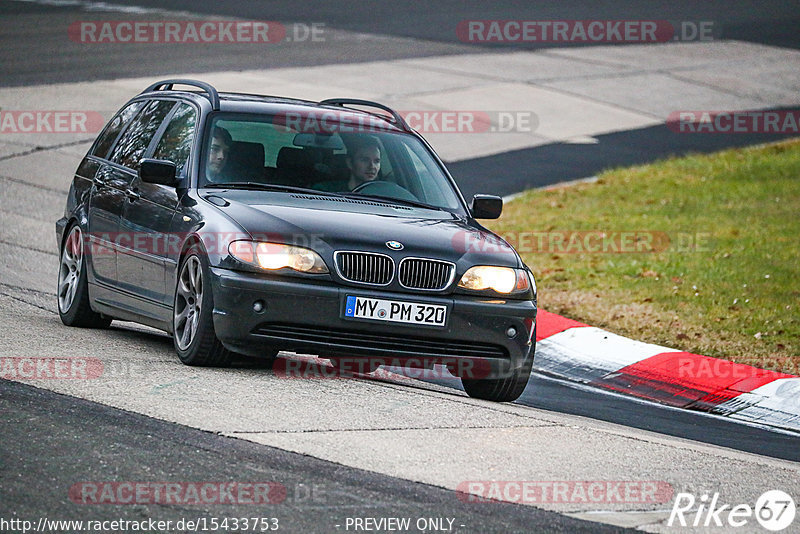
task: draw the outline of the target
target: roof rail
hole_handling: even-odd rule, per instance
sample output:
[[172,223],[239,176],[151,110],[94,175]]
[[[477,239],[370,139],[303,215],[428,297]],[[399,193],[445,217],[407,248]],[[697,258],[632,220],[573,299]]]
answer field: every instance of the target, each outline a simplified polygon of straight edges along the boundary
[[167,79],[155,83],[146,88],[142,93],[151,92],[161,90],[171,90],[175,84],[193,86],[201,89],[207,93],[210,102],[214,111],[218,111],[220,108],[220,100],[217,90],[210,84],[200,81],[189,79]]
[[405,131],[409,133],[413,131],[401,115],[390,107],[371,101],[358,99],[338,98],[334,98],[332,99],[327,99],[319,102],[320,105],[325,105],[345,107],[345,105],[357,105],[377,108],[390,113],[395,123]]

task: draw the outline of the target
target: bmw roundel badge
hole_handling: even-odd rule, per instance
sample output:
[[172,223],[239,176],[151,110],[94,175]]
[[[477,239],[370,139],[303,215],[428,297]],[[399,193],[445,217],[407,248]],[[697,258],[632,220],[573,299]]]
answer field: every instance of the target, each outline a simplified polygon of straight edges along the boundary
[[403,244],[397,241],[387,241],[386,244],[387,247],[393,250],[401,250],[404,248]]

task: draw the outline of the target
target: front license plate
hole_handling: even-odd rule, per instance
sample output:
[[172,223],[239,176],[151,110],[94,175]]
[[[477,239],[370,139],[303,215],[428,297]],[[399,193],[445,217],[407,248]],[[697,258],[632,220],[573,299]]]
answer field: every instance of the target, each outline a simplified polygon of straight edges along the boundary
[[441,327],[445,326],[447,311],[447,306],[398,301],[352,296],[347,296],[345,311],[345,317],[425,325]]

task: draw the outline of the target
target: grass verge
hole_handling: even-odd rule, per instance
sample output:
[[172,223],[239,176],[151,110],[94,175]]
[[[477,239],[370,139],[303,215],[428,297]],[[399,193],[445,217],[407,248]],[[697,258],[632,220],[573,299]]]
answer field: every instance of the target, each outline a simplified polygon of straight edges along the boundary
[[527,192],[506,205],[502,217],[489,226],[514,245],[537,276],[540,307],[629,337],[687,351],[800,375],[800,139],[771,145],[670,159],[648,165],[606,171],[595,183]]

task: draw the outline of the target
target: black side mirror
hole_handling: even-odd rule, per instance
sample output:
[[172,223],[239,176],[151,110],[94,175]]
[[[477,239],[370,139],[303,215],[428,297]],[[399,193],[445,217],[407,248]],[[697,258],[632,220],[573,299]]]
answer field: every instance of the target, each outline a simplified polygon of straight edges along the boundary
[[173,162],[165,160],[147,159],[143,159],[138,170],[138,175],[142,182],[157,184],[174,187],[177,185],[178,181],[176,177],[176,166]]
[[471,207],[471,211],[474,218],[479,219],[495,219],[499,218],[502,212],[503,202],[502,198],[498,196],[490,195],[477,194],[473,196]]

